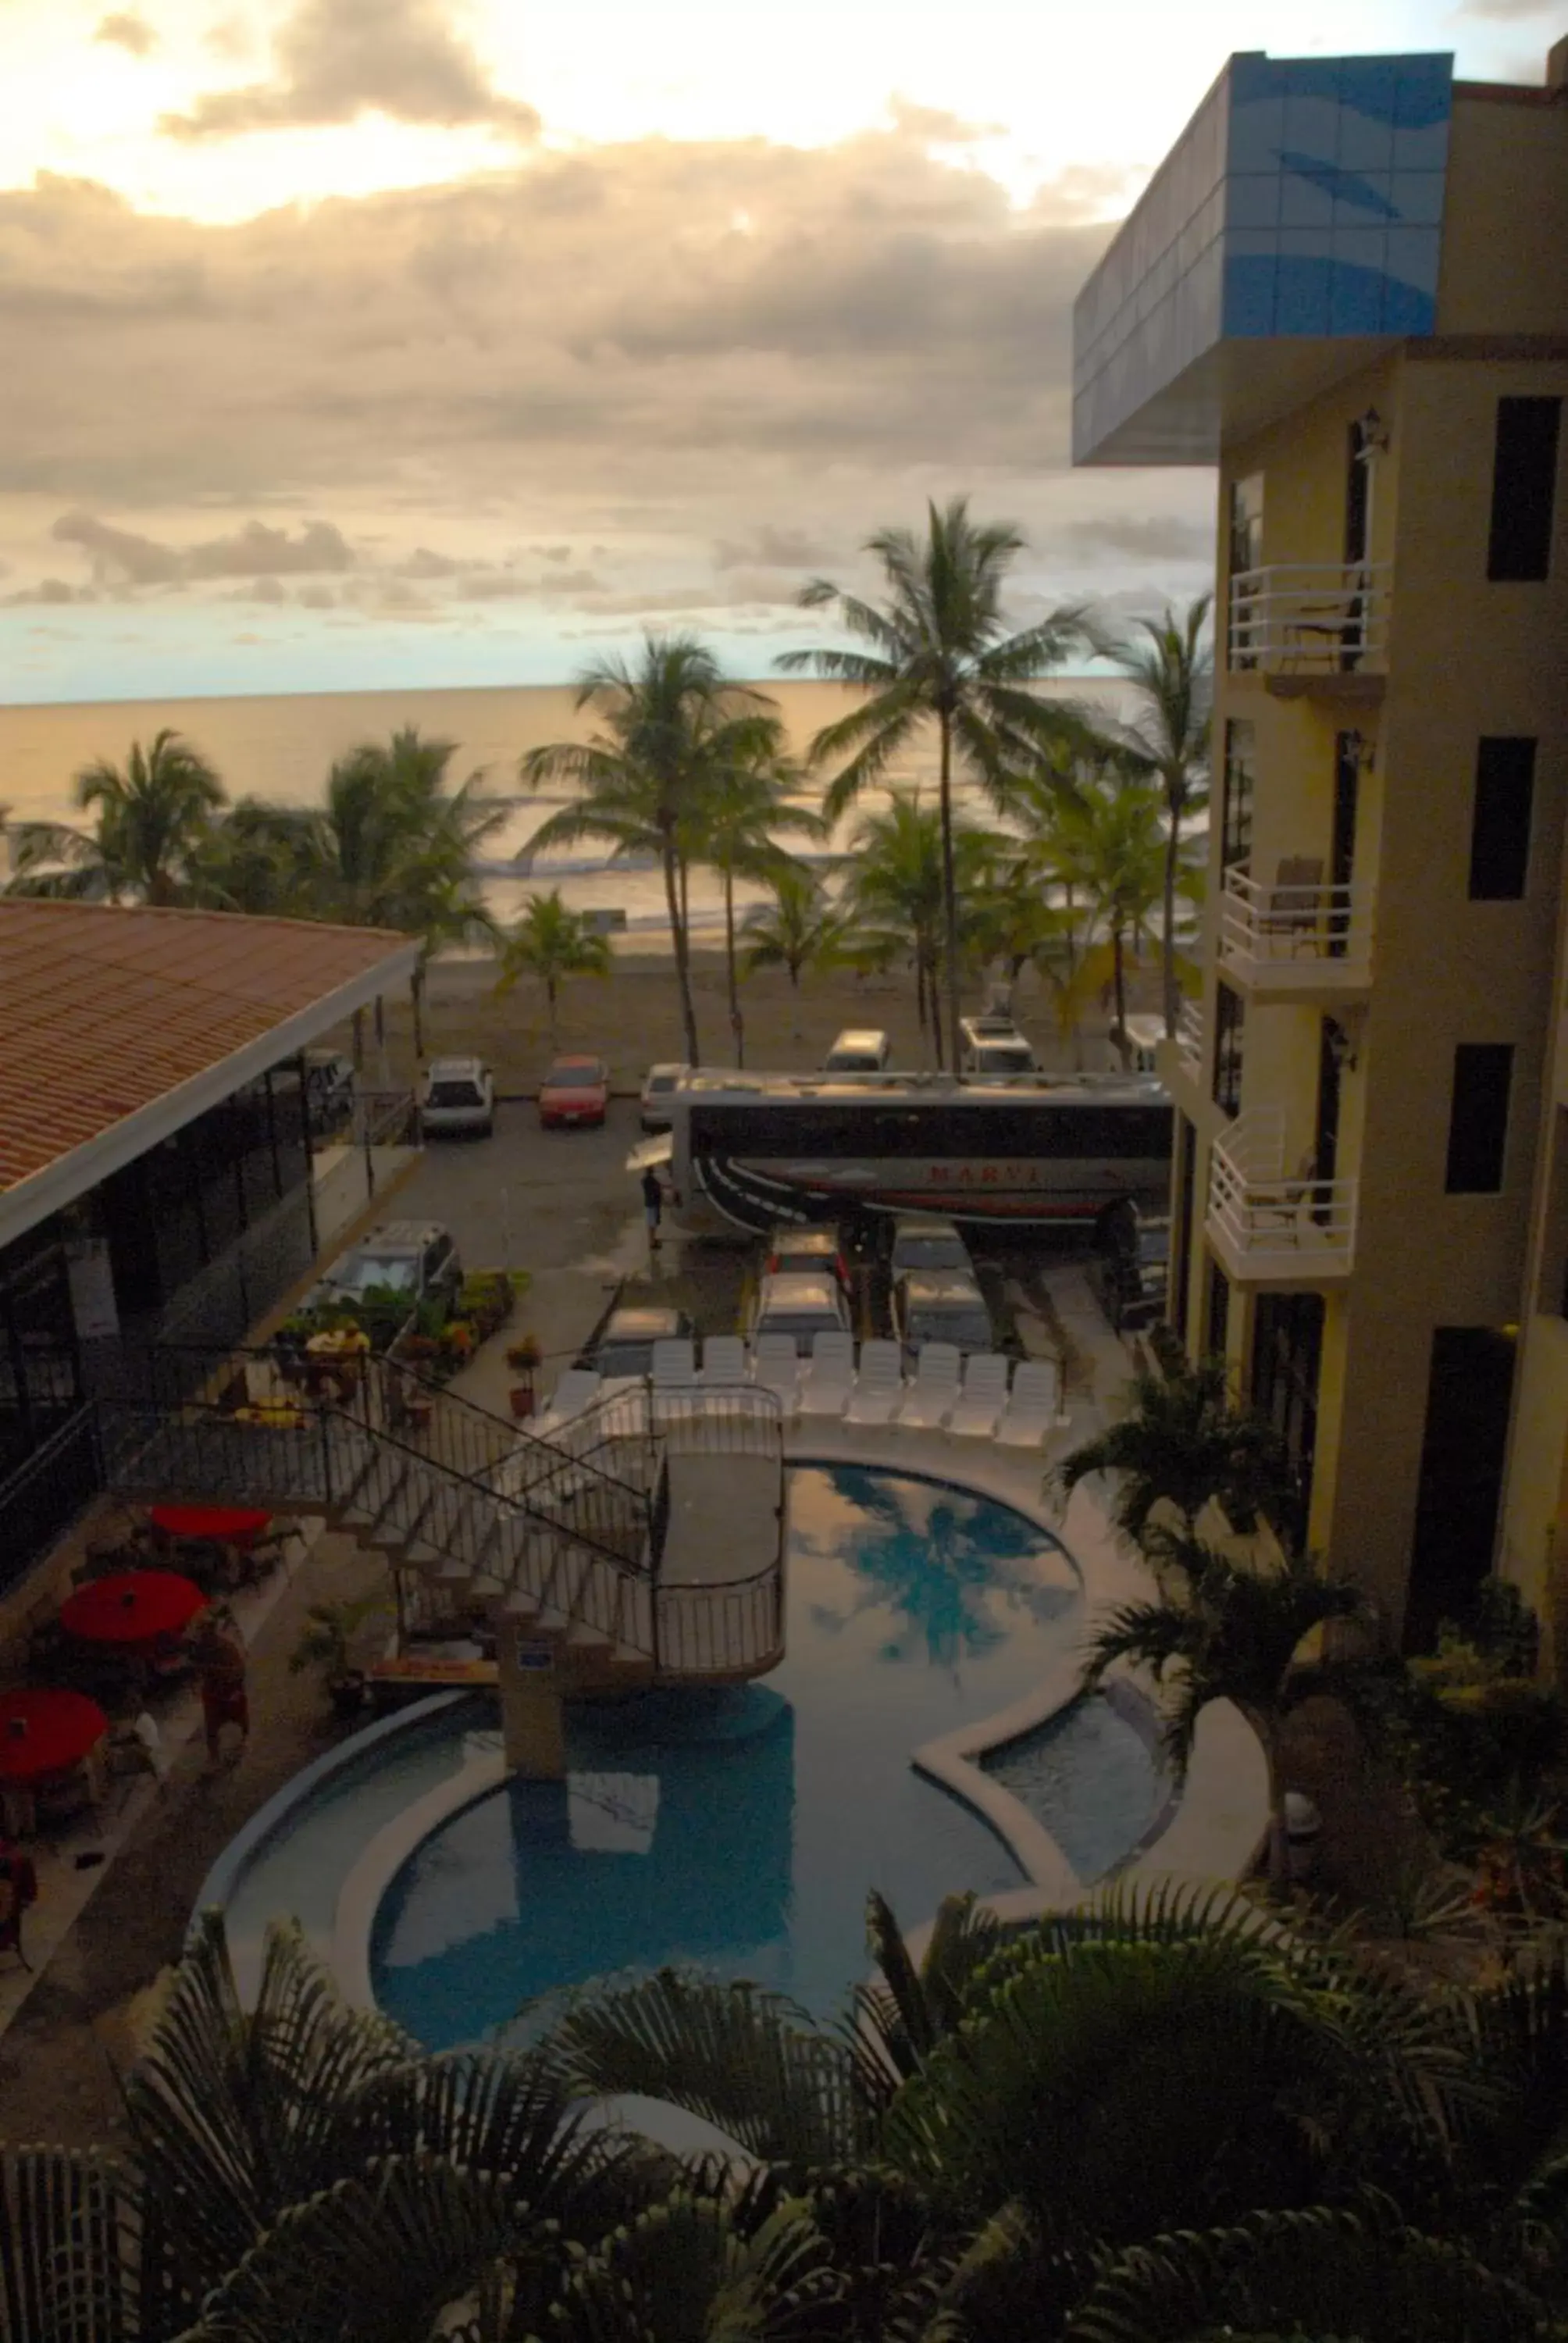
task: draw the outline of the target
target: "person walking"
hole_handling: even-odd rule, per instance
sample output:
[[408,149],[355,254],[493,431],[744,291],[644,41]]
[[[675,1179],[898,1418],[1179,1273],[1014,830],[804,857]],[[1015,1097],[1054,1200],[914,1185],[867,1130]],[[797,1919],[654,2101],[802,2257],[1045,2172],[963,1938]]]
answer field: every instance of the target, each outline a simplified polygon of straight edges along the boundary
[[239,1729],[240,1744],[235,1754],[237,1758],[248,1737],[249,1718],[245,1654],[237,1639],[212,1620],[199,1628],[192,1644],[197,1672],[209,1762],[215,1769],[220,1762],[220,1736],[223,1725],[233,1722]]
[[655,1170],[651,1165],[645,1168],[641,1179],[641,1185],[650,1255],[659,1251],[660,1241],[658,1232],[662,1212],[662,1190]]

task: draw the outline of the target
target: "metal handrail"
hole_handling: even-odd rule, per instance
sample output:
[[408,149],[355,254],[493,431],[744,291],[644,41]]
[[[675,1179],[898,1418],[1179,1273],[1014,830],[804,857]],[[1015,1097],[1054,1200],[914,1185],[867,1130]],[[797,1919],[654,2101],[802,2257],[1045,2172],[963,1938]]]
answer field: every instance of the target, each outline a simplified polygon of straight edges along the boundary
[[1352,563],[1269,565],[1232,575],[1228,588],[1228,662],[1232,669],[1263,666],[1282,669],[1292,665],[1302,671],[1351,670],[1371,657],[1382,658],[1391,588],[1391,564],[1364,561]]
[[1242,866],[1233,865],[1225,873],[1220,905],[1220,948],[1223,956],[1247,958],[1294,955],[1303,945],[1313,958],[1365,958],[1370,950],[1373,889],[1366,882],[1332,883],[1277,878],[1273,882],[1253,879]]

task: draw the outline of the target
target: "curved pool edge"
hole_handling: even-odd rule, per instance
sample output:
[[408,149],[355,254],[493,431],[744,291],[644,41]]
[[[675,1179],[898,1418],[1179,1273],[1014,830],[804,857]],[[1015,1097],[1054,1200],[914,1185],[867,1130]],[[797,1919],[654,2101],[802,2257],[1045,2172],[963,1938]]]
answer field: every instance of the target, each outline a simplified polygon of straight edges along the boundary
[[377,1916],[383,1899],[404,1864],[438,1827],[466,1807],[502,1786],[508,1778],[504,1752],[498,1749],[473,1758],[382,1827],[368,1843],[343,1881],[335,1909],[330,1965],[341,1996],[350,2009],[378,2012],[372,1975],[372,1950]]
[[364,1754],[407,1727],[432,1717],[469,1696],[466,1689],[437,1693],[392,1712],[335,1745],[287,1779],[231,1837],[205,1876],[193,1906],[187,1931],[187,1943],[205,1911],[215,1907],[226,1912],[247,1870],[274,1837],[288,1824],[296,1809],[338,1773],[357,1764]]

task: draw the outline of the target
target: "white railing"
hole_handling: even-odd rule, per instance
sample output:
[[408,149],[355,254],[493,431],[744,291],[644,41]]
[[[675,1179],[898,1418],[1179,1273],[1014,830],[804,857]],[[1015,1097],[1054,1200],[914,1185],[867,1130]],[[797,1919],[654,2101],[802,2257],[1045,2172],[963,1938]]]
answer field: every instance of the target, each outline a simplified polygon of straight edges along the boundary
[[1205,1035],[1201,1007],[1195,1001],[1184,1001],[1179,1010],[1176,1041],[1179,1061],[1182,1071],[1193,1080],[1201,1080],[1204,1062]]
[[1320,860],[1281,858],[1272,882],[1254,880],[1242,866],[1232,866],[1225,874],[1219,909],[1219,950],[1221,960],[1232,965],[1268,962],[1268,977],[1289,984],[1294,968],[1304,983],[1340,972],[1346,982],[1365,977],[1371,965],[1373,891],[1366,881],[1332,886],[1322,882]]
[[1348,1274],[1353,1255],[1357,1202],[1356,1181],[1318,1178],[1310,1155],[1292,1176],[1284,1173],[1282,1119],[1277,1109],[1243,1114],[1211,1145],[1207,1216],[1211,1234],[1230,1272],[1239,1277],[1299,1276],[1305,1282]]
[[1228,665],[1232,671],[1254,670],[1307,676],[1381,670],[1385,663],[1391,578],[1389,564],[1280,564],[1235,574],[1229,583]]

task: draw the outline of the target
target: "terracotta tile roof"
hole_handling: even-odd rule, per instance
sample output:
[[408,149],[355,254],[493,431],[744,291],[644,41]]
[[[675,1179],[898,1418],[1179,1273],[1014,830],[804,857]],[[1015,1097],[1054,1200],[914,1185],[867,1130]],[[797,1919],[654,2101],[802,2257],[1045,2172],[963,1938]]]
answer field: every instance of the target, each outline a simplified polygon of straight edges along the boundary
[[[412,947],[408,938],[382,931],[219,913],[0,899],[0,1192],[11,1188],[269,1033]],[[323,1016],[324,1028],[342,1011],[340,1004]]]

